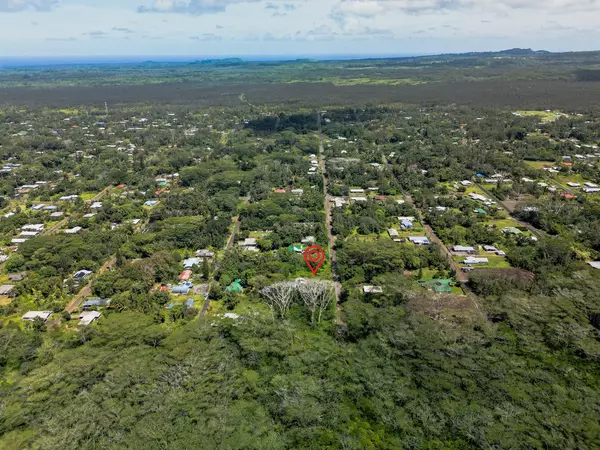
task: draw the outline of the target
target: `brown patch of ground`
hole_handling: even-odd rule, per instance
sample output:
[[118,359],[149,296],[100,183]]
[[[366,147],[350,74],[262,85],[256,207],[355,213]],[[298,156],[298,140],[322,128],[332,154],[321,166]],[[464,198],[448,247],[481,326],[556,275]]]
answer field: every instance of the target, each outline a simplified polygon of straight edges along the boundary
[[476,305],[470,297],[461,295],[424,293],[421,295],[417,295],[407,303],[408,309],[414,312],[420,313],[425,315],[436,321],[450,321],[458,323],[463,323],[472,321],[479,316],[478,310]]

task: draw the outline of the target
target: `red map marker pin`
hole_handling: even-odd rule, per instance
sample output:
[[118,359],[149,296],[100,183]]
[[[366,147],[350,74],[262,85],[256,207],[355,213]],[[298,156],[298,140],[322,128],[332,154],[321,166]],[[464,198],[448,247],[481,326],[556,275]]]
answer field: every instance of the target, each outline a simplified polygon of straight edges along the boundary
[[306,249],[303,254],[305,262],[311,271],[315,277],[318,271],[323,264],[325,260],[325,253],[323,249],[319,246],[311,246]]

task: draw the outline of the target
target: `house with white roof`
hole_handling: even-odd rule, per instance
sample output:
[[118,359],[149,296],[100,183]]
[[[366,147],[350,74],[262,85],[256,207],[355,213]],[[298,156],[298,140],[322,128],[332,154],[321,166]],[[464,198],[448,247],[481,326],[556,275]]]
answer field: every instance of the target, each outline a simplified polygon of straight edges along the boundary
[[412,237],[408,237],[409,242],[410,242],[416,245],[430,245],[430,240],[425,236],[410,236]]
[[488,258],[480,258],[468,256],[463,262],[463,263],[468,265],[479,264],[488,264],[489,262]]
[[82,311],[79,316],[80,320],[78,324],[78,325],[82,326],[86,326],[91,324],[94,321],[99,319],[101,315],[101,313],[97,311]]
[[53,311],[30,311],[26,313],[26,314],[22,316],[22,320],[25,321],[30,321],[32,322],[39,318],[43,320],[44,322],[48,320],[48,318],[52,315]]

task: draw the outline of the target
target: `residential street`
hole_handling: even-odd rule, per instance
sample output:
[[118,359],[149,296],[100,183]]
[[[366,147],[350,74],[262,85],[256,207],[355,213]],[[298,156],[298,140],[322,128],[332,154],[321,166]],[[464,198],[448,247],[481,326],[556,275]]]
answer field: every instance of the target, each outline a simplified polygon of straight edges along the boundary
[[[323,136],[319,131],[319,166],[322,174],[325,205],[326,221],[331,269],[332,278],[334,283],[336,299],[337,320],[338,324],[343,324],[340,301],[341,297],[341,285],[337,271],[337,259],[335,247],[335,237],[333,234],[332,215],[331,206],[331,199],[328,193],[329,187],[329,181],[327,176],[325,160],[325,155],[323,143]],[[319,130],[321,122],[319,114],[318,118]]]
[[[91,294],[91,289],[93,282],[93,277],[90,278],[88,282],[73,299],[67,306],[65,310],[72,313],[78,309],[83,302],[85,298]],[[99,269],[98,273],[99,275],[103,273],[113,267],[116,262],[116,255],[114,255]]]

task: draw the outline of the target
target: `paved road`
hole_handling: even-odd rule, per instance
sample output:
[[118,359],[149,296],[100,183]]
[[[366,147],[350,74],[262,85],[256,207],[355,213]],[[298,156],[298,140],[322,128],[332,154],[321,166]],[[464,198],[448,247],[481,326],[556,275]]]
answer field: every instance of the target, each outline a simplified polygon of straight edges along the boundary
[[319,138],[319,165],[322,175],[325,204],[326,222],[326,228],[327,232],[331,267],[331,272],[335,290],[336,300],[337,324],[344,325],[341,312],[341,284],[339,281],[339,276],[337,273],[337,257],[335,247],[335,242],[336,238],[333,233],[331,202],[331,198],[328,193],[329,187],[329,182],[326,169],[324,148],[323,141],[323,136],[320,131],[321,127],[321,118],[319,112],[318,116]]
[[[90,295],[93,282],[94,278],[90,278],[89,282],[83,287],[77,295],[68,305],[68,306],[64,309],[70,313],[72,313],[78,309],[85,298]],[[116,262],[116,255],[113,255],[99,270],[98,274],[101,274],[113,267]]]

